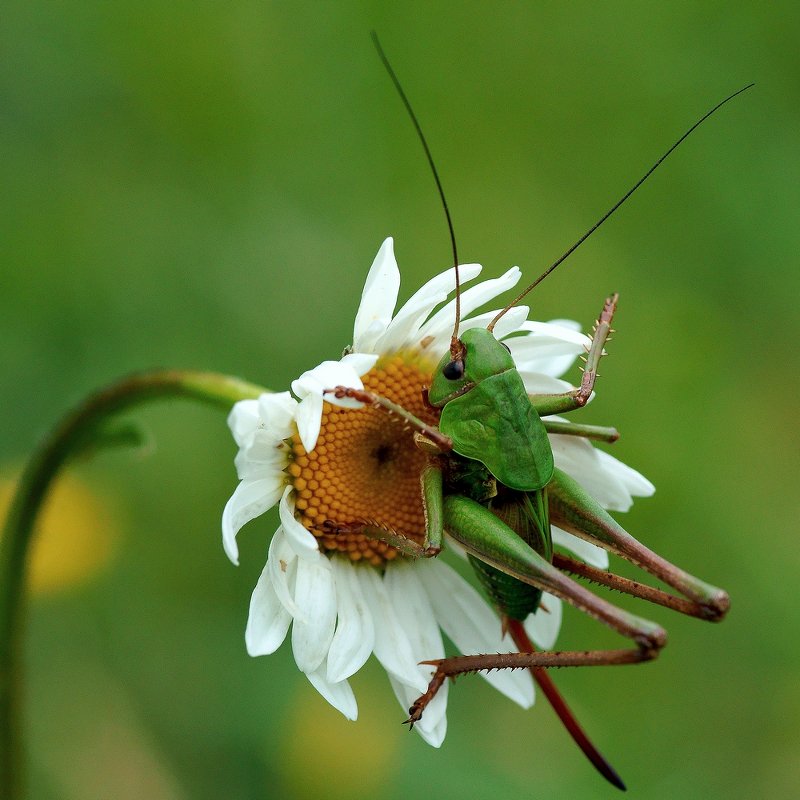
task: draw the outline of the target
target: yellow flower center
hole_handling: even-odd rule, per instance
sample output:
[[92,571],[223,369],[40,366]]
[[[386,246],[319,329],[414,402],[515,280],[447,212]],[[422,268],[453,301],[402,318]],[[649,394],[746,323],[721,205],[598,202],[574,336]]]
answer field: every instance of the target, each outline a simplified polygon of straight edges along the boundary
[[[425,524],[420,478],[427,457],[414,443],[414,432],[402,419],[380,408],[345,409],[324,403],[320,434],[314,450],[306,453],[296,434],[291,441],[293,460],[287,470],[296,491],[296,507],[300,522],[317,537],[322,550],[342,552],[354,561],[366,561],[377,566],[398,556],[397,549],[361,532],[365,526],[399,534],[420,543],[424,540]],[[423,402],[422,388],[430,383],[431,371],[412,357],[394,355],[379,360],[374,368],[362,378],[365,388],[394,402],[429,424],[437,424],[439,415]]]

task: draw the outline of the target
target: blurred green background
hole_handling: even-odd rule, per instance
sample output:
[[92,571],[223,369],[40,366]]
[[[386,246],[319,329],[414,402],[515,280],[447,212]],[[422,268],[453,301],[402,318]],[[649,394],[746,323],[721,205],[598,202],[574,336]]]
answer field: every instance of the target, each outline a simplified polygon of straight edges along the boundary
[[[0,22],[0,288],[0,403],[4,418],[0,457],[8,481],[46,430],[89,390],[130,371],[159,365],[227,371],[276,388],[347,345],[365,274],[383,237],[394,235],[404,296],[450,262],[448,238],[425,158],[368,38],[377,28],[425,127],[448,193],[463,259],[481,261],[491,277],[517,263],[531,278],[587,228],[692,121],[726,94],[753,80],[758,84],[698,131],[615,218],[534,294],[534,316],[592,320],[608,290],[622,292],[616,335],[596,400],[582,419],[621,427],[614,453],[649,476],[659,490],[625,517],[630,529],[667,557],[731,591],[730,619],[717,628],[648,608],[670,631],[671,645],[656,663],[637,668],[559,671],[558,684],[637,798],[790,798],[800,793],[797,579],[798,392],[800,146],[800,14],[795,3],[483,3],[51,2],[6,0]],[[474,678],[461,679],[450,694],[448,738],[439,752],[407,733],[385,676],[373,661],[354,679],[361,719],[349,724],[297,673],[288,645],[270,658],[249,659],[242,642],[247,605],[277,519],[258,519],[241,535],[242,567],[232,568],[220,546],[219,513],[235,485],[234,449],[221,414],[175,402],[137,414],[153,435],[149,453],[110,453],[73,469],[49,518],[30,606],[26,730],[32,798],[203,798],[616,797],[585,763],[543,701],[525,713]],[[561,644],[568,647],[617,646],[617,638],[578,613],[567,613]]]

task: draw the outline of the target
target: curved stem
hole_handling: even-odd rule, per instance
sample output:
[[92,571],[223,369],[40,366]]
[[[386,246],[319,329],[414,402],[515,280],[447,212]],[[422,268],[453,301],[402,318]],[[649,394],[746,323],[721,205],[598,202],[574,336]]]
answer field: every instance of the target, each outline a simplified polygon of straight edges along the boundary
[[184,397],[199,400],[228,411],[237,400],[256,397],[267,390],[232,377],[207,372],[159,370],[132,375],[91,395],[61,421],[39,446],[22,474],[5,522],[0,540],[0,794],[8,800],[18,800],[24,796],[20,726],[22,682],[22,659],[23,603],[26,566],[36,518],[55,477],[71,456],[90,445],[98,433],[98,425],[115,413],[157,397]]

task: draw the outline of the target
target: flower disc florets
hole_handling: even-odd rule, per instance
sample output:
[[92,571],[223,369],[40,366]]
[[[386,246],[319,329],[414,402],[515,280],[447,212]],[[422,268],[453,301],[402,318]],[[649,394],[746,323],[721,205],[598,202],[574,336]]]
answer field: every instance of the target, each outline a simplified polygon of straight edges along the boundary
[[[355,409],[339,407],[324,403],[319,434],[314,450],[306,451],[297,433],[291,439],[292,461],[287,470],[297,498],[295,504],[298,520],[317,537],[323,551],[343,553],[353,562],[364,560],[377,567],[395,558],[399,550],[374,537],[366,537],[358,528],[363,525],[400,535],[421,544],[424,538],[425,522],[420,479],[427,457],[414,443],[410,429],[398,418],[372,406]],[[437,424],[438,413],[424,403],[421,388],[430,382],[430,370],[421,368],[425,358],[396,354],[380,358],[362,379],[365,388],[393,401],[427,423]]]

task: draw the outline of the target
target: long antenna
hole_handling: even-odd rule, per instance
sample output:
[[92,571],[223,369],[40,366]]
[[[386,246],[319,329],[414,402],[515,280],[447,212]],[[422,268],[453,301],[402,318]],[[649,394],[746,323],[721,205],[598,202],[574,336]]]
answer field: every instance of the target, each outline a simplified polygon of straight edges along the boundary
[[456,316],[453,336],[451,338],[451,352],[455,361],[460,348],[457,337],[460,320],[460,288],[459,265],[455,233],[448,205],[440,178],[429,147],[415,113],[398,78],[385,53],[375,30],[370,33],[379,56],[397,91],[412,121],[422,145],[433,175],[438,190],[448,226],[452,248],[455,273],[455,290]]
[[501,311],[494,318],[488,325],[488,330],[492,331],[495,325],[501,317],[524,298],[528,293],[551,273],[565,260],[609,218],[647,179],[674,150],[697,128],[707,119],[728,102],[754,85],[754,83],[750,83],[727,97],[707,112],[684,133],[647,171],[608,211],[563,254],[554,262],[532,283]]

